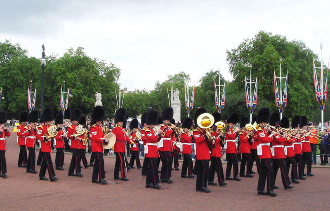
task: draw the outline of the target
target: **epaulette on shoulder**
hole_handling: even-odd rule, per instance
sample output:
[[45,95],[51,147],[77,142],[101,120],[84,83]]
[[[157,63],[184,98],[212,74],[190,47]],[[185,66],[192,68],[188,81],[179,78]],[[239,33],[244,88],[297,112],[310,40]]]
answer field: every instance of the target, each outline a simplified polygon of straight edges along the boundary
[[259,127],[257,131],[263,131],[261,127]]
[[196,129],[194,129],[193,132],[198,132],[198,130]]
[[145,132],[151,132],[151,130],[149,129],[145,129]]
[[96,124],[94,124],[90,127],[96,127]]

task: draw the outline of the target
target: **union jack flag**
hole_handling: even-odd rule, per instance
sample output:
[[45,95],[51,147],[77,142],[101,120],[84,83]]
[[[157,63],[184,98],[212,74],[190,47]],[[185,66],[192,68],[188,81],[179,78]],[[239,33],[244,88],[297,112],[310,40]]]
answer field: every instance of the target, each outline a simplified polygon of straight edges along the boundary
[[[195,89],[195,85],[193,88],[190,104],[190,110],[193,110],[194,104]],[[189,92],[188,93],[189,95]]]
[[224,109],[225,105],[226,93],[226,83],[224,83],[223,94],[222,92],[221,106],[221,110]]
[[215,95],[215,106],[218,111],[219,109],[219,100],[217,94],[217,90],[216,85],[214,80]]

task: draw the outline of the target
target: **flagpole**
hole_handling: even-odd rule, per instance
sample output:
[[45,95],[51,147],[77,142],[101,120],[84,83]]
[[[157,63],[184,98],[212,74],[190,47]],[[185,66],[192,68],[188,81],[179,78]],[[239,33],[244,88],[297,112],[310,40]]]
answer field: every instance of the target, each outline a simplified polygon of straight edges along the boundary
[[[252,91],[252,66],[250,63],[250,101],[249,103],[251,109],[253,104]],[[252,115],[253,111],[251,112],[250,110],[250,123],[252,123]]]
[[[282,92],[282,85],[281,80],[282,82],[281,68],[282,58],[280,58],[280,101],[281,105],[283,105]],[[280,121],[282,118],[282,113],[284,112],[280,112]]]
[[322,48],[323,46],[321,42],[320,46],[321,50],[321,85],[320,83],[321,89],[321,98],[322,96],[321,101],[322,106],[321,113],[321,128],[323,132],[324,115],[324,107],[326,107],[322,105],[326,102],[324,102],[323,83],[323,63]]

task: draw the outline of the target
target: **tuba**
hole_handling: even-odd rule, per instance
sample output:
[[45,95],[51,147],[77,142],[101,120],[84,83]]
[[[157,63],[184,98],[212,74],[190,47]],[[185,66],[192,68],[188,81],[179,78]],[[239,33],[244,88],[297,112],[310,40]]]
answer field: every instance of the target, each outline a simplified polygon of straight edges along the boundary
[[212,127],[214,123],[214,118],[211,114],[207,113],[202,113],[197,119],[197,123],[198,127],[205,129],[205,131],[204,133],[207,137],[208,141],[207,141],[210,152],[214,147],[212,139],[211,130],[210,132],[210,127]]

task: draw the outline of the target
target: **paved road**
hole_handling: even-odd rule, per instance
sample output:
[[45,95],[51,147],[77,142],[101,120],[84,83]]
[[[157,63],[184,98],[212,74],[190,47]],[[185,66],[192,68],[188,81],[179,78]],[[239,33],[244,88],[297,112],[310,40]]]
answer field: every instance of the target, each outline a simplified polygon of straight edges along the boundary
[[[8,172],[8,179],[0,178],[0,210],[97,210],[101,209],[106,210],[175,210],[222,210],[226,209],[235,210],[292,210],[296,209],[305,210],[330,209],[329,193],[330,189],[330,168],[319,168],[313,167],[313,172],[316,176],[310,177],[298,184],[291,190],[284,190],[278,174],[277,185],[281,188],[275,192],[279,195],[274,198],[267,196],[257,196],[257,175],[253,178],[242,178],[242,182],[228,181],[227,187],[210,187],[211,193],[207,194],[195,191],[195,179],[181,179],[179,172],[174,171],[172,176],[173,184],[161,184],[161,190],[145,189],[145,177],[141,175],[141,170],[131,169],[127,174],[128,182],[113,180],[114,158],[110,157],[105,157],[106,178],[109,182],[109,185],[91,184],[92,168],[82,169],[83,178],[71,177],[67,176],[67,171],[72,154],[65,154],[65,171],[55,171],[60,180],[55,182],[45,181],[40,181],[37,174],[26,174],[24,168],[18,168],[17,163],[19,148],[16,142],[16,134],[12,134],[7,143],[8,149],[6,153]],[[52,153],[53,162],[56,154]],[[36,170],[39,171],[39,165]]]

